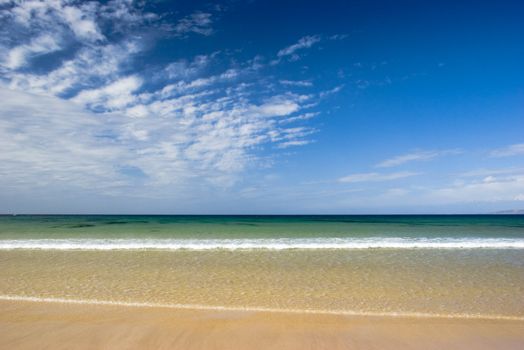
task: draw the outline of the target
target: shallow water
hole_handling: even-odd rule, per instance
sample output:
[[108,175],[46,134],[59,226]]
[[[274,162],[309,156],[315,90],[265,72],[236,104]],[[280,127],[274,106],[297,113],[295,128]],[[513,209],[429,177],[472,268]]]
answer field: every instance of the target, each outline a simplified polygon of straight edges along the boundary
[[[3,218],[0,222],[0,296],[55,298],[155,304],[195,304],[212,307],[290,309],[340,312],[402,314],[419,313],[455,316],[524,317],[524,226],[522,217],[486,217],[274,217],[205,217],[141,217],[29,217]],[[78,234],[70,226],[89,221],[95,226],[81,227]],[[166,225],[159,233],[154,227]],[[112,222],[132,222],[123,224],[109,224]]]
[[153,303],[199,304],[213,306],[255,307],[362,312],[382,312],[468,314],[524,316],[524,254],[518,250],[333,250],[311,251],[294,250],[284,251],[205,251],[62,251],[16,250],[1,252],[0,295],[11,295]]

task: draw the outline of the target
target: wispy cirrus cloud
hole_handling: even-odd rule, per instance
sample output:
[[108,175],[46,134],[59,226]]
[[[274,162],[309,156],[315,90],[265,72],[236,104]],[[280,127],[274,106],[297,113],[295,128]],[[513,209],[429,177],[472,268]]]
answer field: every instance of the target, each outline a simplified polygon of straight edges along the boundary
[[301,58],[299,52],[310,48],[321,41],[321,37],[318,35],[310,35],[300,38],[296,43],[282,49],[277,52],[277,58],[270,63],[274,65],[280,63],[284,58],[292,62],[297,61]]
[[[5,2],[0,9],[1,30],[17,37],[16,41],[0,40],[4,55],[0,56],[0,99],[10,101],[0,106],[2,145],[1,186],[36,184],[47,186],[62,182],[88,189],[102,188],[107,193],[126,192],[139,181],[145,193],[173,193],[160,188],[182,189],[192,181],[220,186],[232,186],[243,170],[258,164],[258,152],[265,148],[276,150],[311,143],[310,135],[317,131],[303,123],[318,113],[311,111],[319,95],[298,93],[292,89],[308,84],[282,84],[286,87],[266,91],[267,78],[277,85],[278,77],[260,78],[265,65],[262,58],[228,62],[217,52],[182,58],[153,67],[139,59],[154,47],[154,38],[163,36],[180,40],[190,34],[207,36],[213,33],[213,14],[198,11],[180,19],[172,27],[162,25],[160,16],[145,11],[139,4],[122,0],[115,0],[104,3],[84,3],[57,0],[53,2]],[[281,54],[285,56],[315,43],[317,39],[312,37]],[[36,67],[39,59],[49,59],[53,55],[53,64]],[[292,125],[301,120],[301,126]]]
[[488,154],[492,157],[507,157],[520,155],[524,155],[524,143],[519,143],[521,144],[516,144],[510,145],[506,147],[493,150]]
[[289,46],[280,50],[277,54],[278,58],[279,57],[289,56],[294,54],[298,51],[304,49],[310,48],[311,47],[317,43],[321,41],[320,36],[316,35],[311,35],[309,36],[305,36],[299,39],[296,43]]
[[385,173],[370,172],[368,173],[358,173],[345,176],[338,179],[338,182],[345,183],[373,182],[390,181],[419,175],[422,173],[415,172],[401,171],[403,172]]
[[451,203],[484,202],[501,202],[522,201],[524,198],[524,175],[520,174],[496,176],[488,176],[481,179],[474,179],[470,181],[460,182],[449,186],[429,190],[423,195],[436,203]]
[[311,87],[314,84],[310,81],[304,80],[286,80],[284,79],[279,81],[281,85],[282,84],[288,86]]
[[458,176],[463,177],[480,177],[493,176],[513,174],[524,173],[524,168],[512,167],[508,168],[482,168],[459,173]]
[[431,151],[418,151],[410,153],[399,155],[385,160],[375,165],[379,168],[384,168],[393,167],[405,164],[410,162],[417,161],[425,161],[433,159],[439,157],[448,155],[459,154],[462,152],[456,149],[451,150]]
[[207,36],[211,35],[213,33],[212,24],[212,14],[203,12],[196,12],[179,20],[179,22],[174,26],[173,31],[178,35],[184,35],[188,33],[195,33]]
[[169,63],[159,74],[159,78],[166,77],[170,79],[194,79],[203,74],[204,70],[210,66],[215,55],[219,54],[216,52],[209,55],[196,55],[193,59],[189,60],[185,58],[180,59],[176,61]]

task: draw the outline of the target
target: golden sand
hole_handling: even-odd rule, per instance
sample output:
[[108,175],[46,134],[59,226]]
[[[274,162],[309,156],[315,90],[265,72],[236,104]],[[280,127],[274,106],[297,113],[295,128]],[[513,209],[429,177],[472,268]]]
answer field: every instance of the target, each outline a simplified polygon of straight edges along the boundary
[[181,349],[185,350],[198,349],[357,349],[520,349],[524,349],[524,321],[427,318],[375,317],[363,317],[331,315],[271,313],[267,312],[186,310],[102,305],[87,305],[23,301],[5,301],[0,301],[0,349]]

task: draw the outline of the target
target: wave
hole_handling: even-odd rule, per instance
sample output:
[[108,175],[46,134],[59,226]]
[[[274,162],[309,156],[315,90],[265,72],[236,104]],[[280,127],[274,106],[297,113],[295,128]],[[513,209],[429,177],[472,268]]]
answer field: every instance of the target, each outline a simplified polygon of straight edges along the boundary
[[97,239],[93,238],[71,239],[46,239],[0,240],[0,250],[30,249],[35,250],[193,250],[197,251],[214,250],[286,250],[297,249],[301,250],[342,249],[348,250],[369,249],[524,249],[524,239],[518,238],[406,238],[375,237],[371,238],[289,238],[229,239]]
[[164,308],[215,311],[233,311],[283,313],[316,314],[341,315],[347,316],[386,317],[430,318],[465,319],[495,320],[518,321],[524,321],[524,317],[518,316],[491,314],[446,313],[416,312],[381,312],[350,310],[299,309],[276,308],[264,307],[221,306],[197,304],[154,303],[148,302],[138,302],[116,301],[93,299],[75,299],[25,296],[7,295],[0,295],[0,300],[6,301],[27,302],[40,302],[66,304],[97,305],[118,306],[144,308]]

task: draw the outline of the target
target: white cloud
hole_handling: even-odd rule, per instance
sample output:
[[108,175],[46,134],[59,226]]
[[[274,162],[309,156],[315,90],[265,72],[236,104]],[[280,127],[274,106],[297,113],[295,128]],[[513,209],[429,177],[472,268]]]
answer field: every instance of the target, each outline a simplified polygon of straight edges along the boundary
[[342,90],[344,87],[343,83],[342,85],[335,86],[334,88],[324,91],[320,92],[319,96],[321,97],[319,98],[324,98],[331,95],[335,94]]
[[[132,165],[146,174],[150,186],[169,186],[196,178],[222,185],[231,185],[238,173],[254,162],[257,156],[251,152],[255,146],[274,142],[281,148],[306,144],[311,141],[304,139],[313,131],[307,127],[293,128],[278,128],[274,120],[301,108],[300,97],[292,95],[277,96],[259,104],[246,104],[238,100],[234,96],[223,99],[215,99],[208,95],[189,95],[163,100],[154,99],[147,103],[125,108],[129,101],[136,102],[138,97],[128,94],[139,85],[131,76],[94,91],[89,90],[73,99],[80,106],[84,104],[91,106],[98,104],[116,111],[101,118],[87,112],[82,114],[80,108],[74,112],[56,112],[55,107],[75,109],[67,100],[62,104],[50,97],[28,96],[21,92],[13,98],[15,92],[3,89],[4,97],[11,101],[11,105],[4,105],[0,112],[1,120],[11,120],[5,125],[2,138],[12,142],[4,155],[4,174],[17,174],[19,180],[25,179],[27,183],[42,176],[39,170],[45,164],[58,164],[48,169],[50,173],[68,173],[80,155],[70,155],[71,150],[96,150],[100,140],[95,135],[109,135],[103,152],[97,153],[100,157],[90,158],[90,166],[99,168],[98,173],[114,174],[105,182],[118,184],[118,188],[125,186],[125,177],[110,168],[110,164]],[[89,187],[91,174],[79,172],[68,180],[72,184]],[[62,140],[60,148],[47,146],[41,149],[40,145],[60,141],[62,135],[71,135],[81,132],[84,137]],[[66,117],[69,129],[64,131],[60,126]],[[83,124],[93,119],[94,126],[89,129]],[[23,166],[14,160],[20,157],[28,163]],[[34,153],[34,157],[22,157],[20,152]],[[218,118],[203,118],[213,113],[218,114]],[[24,124],[34,126],[34,129],[23,128]],[[25,118],[10,118],[16,114]],[[40,113],[33,113],[33,109],[38,109]],[[38,131],[42,132],[39,137],[35,136]],[[42,129],[43,124],[51,129]],[[36,153],[32,149],[40,149]]]
[[524,201],[524,193],[523,193],[516,195],[513,199],[516,201]]
[[522,144],[515,144],[502,148],[491,151],[489,154],[492,157],[507,157],[511,156],[524,155],[524,143],[520,143]]
[[15,89],[37,92],[41,94],[59,95],[66,94],[71,92],[105,84],[119,77],[122,66],[130,60],[133,54],[137,53],[141,49],[133,42],[125,42],[115,44],[110,44],[96,47],[88,47],[80,49],[72,59],[65,60],[58,68],[45,74],[9,72],[5,75],[9,80],[10,86]]
[[[94,2],[80,2],[68,0],[53,0],[49,1],[27,0],[25,1],[7,1],[0,12],[0,16],[8,26],[10,31],[16,30],[31,35],[37,35],[43,32],[56,38],[72,39],[71,37],[80,42],[89,44],[98,41],[102,41],[106,39],[100,28],[100,24],[113,26],[114,22],[124,23],[128,21],[136,22],[140,19],[136,16],[139,12],[132,1],[114,0],[106,3]],[[144,13],[140,21],[149,18],[150,14]]]
[[349,36],[349,34],[337,34],[330,36],[329,39],[332,40],[343,40],[348,38]]
[[415,172],[411,172],[403,171],[405,172],[385,173],[376,173],[378,172],[362,173],[353,174],[343,177],[339,178],[338,181],[344,183],[372,182],[378,182],[395,180],[415,176],[420,175],[420,173]]
[[405,196],[410,192],[408,189],[402,188],[393,188],[386,190],[384,194],[382,194],[386,197],[394,197]]
[[277,54],[278,57],[290,56],[294,54],[299,50],[306,49],[311,47],[317,43],[320,42],[320,36],[316,35],[312,35],[314,36],[306,36],[299,39],[298,42],[285,48],[280,50]]
[[301,146],[306,145],[312,143],[312,140],[292,140],[290,141],[286,141],[279,144],[278,143],[278,148],[286,148],[294,146]]
[[482,179],[459,183],[452,186],[429,190],[425,196],[426,200],[441,204],[446,203],[490,202],[509,201],[518,200],[518,193],[524,193],[524,175],[513,175],[500,177],[490,176]]
[[17,187],[29,188],[44,187],[53,184],[62,184],[66,187],[73,185],[84,188],[102,188],[108,185],[119,186],[116,165],[126,162],[125,149],[114,145],[110,139],[100,138],[106,132],[113,133],[111,125],[96,118],[75,104],[52,97],[39,96],[0,88],[0,98],[3,102],[0,107],[0,175],[2,188]]
[[409,162],[418,161],[424,161],[447,155],[455,154],[459,154],[461,152],[458,150],[446,150],[442,151],[420,151],[401,155],[382,161],[375,166],[379,168],[393,167],[401,165]]
[[[446,185],[434,185],[430,187],[419,185],[414,181],[410,180],[405,187],[390,188],[384,187],[386,183],[378,184],[371,189],[341,200],[340,205],[357,209],[366,208],[380,208],[388,210],[397,210],[403,207],[412,212],[419,209],[440,212],[445,209],[460,207],[467,212],[473,210],[477,212],[484,210],[493,210],[493,208],[511,208],[514,202],[522,201],[524,192],[524,175],[519,174],[500,176],[490,176],[476,179],[456,181]],[[339,182],[357,183],[387,181],[417,175],[408,173],[381,174],[377,173],[364,173],[362,174],[353,174],[346,178],[340,178]],[[333,201],[337,201],[337,196],[333,196]]]
[[280,96],[258,106],[253,106],[250,112],[264,117],[281,116],[285,116],[297,111],[300,107],[297,101]]
[[511,168],[488,169],[478,169],[465,172],[458,174],[458,176],[463,177],[481,177],[501,175],[514,174],[518,173],[522,173],[524,172],[524,168],[517,168],[513,167]]
[[285,124],[294,122],[299,121],[303,121],[311,119],[319,115],[319,112],[310,112],[302,114],[301,114],[283,119],[279,121],[281,124]]
[[[24,38],[23,50],[7,43],[5,52],[24,51],[7,64],[6,58],[2,56],[3,67],[0,73],[5,85],[0,85],[0,99],[10,102],[0,105],[1,187],[20,184],[29,190],[34,186],[75,186],[115,194],[133,191],[166,196],[190,188],[191,183],[230,187],[240,176],[241,172],[260,163],[259,153],[266,147],[272,150],[311,143],[308,136],[316,131],[308,126],[293,127],[293,121],[308,119],[317,114],[307,110],[316,97],[292,92],[294,85],[269,91],[262,89],[268,81],[278,87],[278,76],[261,80],[259,74],[262,64],[259,57],[243,62],[215,62],[218,53],[214,52],[153,67],[139,60],[154,43],[144,44],[144,34],[139,27],[146,22],[155,21],[156,16],[143,12],[129,1],[110,1],[106,4],[58,1],[41,3],[34,1],[12,4],[7,21],[0,17],[2,26]],[[211,14],[198,12],[180,20],[166,37],[174,40],[190,32],[209,35],[213,32]],[[49,54],[53,50],[65,50],[68,55],[53,57],[57,61],[47,70],[34,67],[33,56]],[[135,186],[137,180],[121,169],[134,169],[143,175],[140,189]],[[40,38],[48,33],[56,43],[54,47]],[[265,154],[266,162],[272,155]]]
[[310,87],[313,86],[313,84],[311,81],[305,80],[279,80],[280,84],[288,86]]
[[95,13],[97,9],[95,3],[87,3],[79,8],[72,6],[64,6],[62,10],[62,15],[69,26],[76,36],[81,40],[93,41],[100,40],[104,40],[105,38],[100,31],[97,24],[94,19]]
[[202,73],[204,69],[210,65],[212,57],[212,55],[197,55],[191,62],[186,59],[181,59],[171,63],[166,66],[162,74],[167,74],[167,77],[171,79],[194,79],[197,75]]
[[[128,108],[125,112],[125,114],[131,117],[139,118],[146,117],[150,114],[150,112],[147,106],[143,105],[135,105],[135,106]],[[144,135],[143,133],[140,135]]]
[[83,90],[71,100],[93,109],[102,108],[105,110],[120,110],[134,103],[136,98],[132,93],[136,91],[142,86],[142,79],[137,76],[131,76],[127,77],[121,78],[117,80],[97,89]]
[[[70,90],[77,90],[108,82],[115,79],[124,63],[128,63],[129,58],[141,50],[143,40],[130,29],[152,19],[152,14],[139,11],[134,2],[119,0],[115,0],[104,3],[94,2],[77,2],[65,0],[47,1],[35,1],[30,0],[21,2],[10,2],[9,6],[0,11],[0,25],[1,33],[8,37],[15,35],[17,42],[28,42],[28,44],[14,46],[8,41],[4,42],[0,52],[14,52],[10,59],[5,55],[0,58],[5,66],[7,61],[9,67],[1,73],[13,88],[53,95],[70,93]],[[31,58],[47,54],[63,49],[69,58],[65,60],[57,56],[52,60],[61,64],[52,71],[44,73],[39,68],[38,73],[34,72]],[[109,42],[101,31],[101,27],[114,34],[120,30],[127,29],[126,35],[122,34],[118,41]],[[24,65],[24,72],[17,72],[14,68]]]
[[26,65],[28,59],[40,55],[45,54],[59,50],[61,47],[58,38],[48,34],[43,34],[33,39],[29,43],[16,46],[7,51],[2,61],[2,65],[9,69],[17,69]]
[[174,28],[174,32],[179,35],[187,34],[192,32],[206,36],[210,36],[213,32],[212,26],[212,16],[210,13],[196,12],[180,20]]

